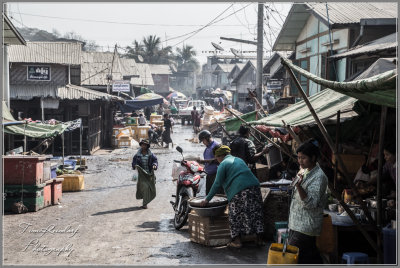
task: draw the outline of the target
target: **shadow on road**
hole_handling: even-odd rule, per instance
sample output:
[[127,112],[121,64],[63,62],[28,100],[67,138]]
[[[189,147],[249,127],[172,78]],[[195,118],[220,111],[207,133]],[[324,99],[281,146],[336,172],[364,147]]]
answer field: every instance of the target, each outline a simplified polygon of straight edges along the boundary
[[98,212],[94,214],[92,214],[92,216],[96,216],[100,215],[116,213],[121,213],[134,211],[143,210],[140,206],[138,207],[131,207],[119,209],[107,211],[102,212]]

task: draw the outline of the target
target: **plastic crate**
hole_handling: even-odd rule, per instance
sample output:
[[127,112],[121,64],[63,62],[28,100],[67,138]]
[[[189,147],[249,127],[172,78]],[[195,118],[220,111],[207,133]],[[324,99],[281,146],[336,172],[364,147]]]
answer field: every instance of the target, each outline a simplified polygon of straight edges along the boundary
[[384,260],[384,264],[396,264],[396,235],[396,229],[389,228],[390,226],[382,228],[383,236],[383,246]]
[[53,181],[54,180],[49,180],[45,182],[47,184],[44,187],[43,191],[44,201],[44,207],[46,207],[52,205],[52,196],[51,185]]
[[64,179],[62,178],[56,178],[58,179],[54,179],[51,185],[51,199],[52,205],[56,205],[60,203],[62,199],[62,183]]
[[57,177],[57,178],[61,178],[65,179],[62,182],[62,189],[64,192],[73,191],[79,191],[84,189],[84,177],[83,175],[75,174],[65,174]]
[[28,211],[34,212],[39,210],[44,207],[44,190],[45,184],[41,184],[37,185],[4,185],[4,211],[11,211],[13,204],[22,200],[24,204],[28,209]]
[[20,184],[29,185],[39,185],[44,183],[43,172],[44,165],[44,161],[48,157],[42,156],[3,156],[4,180],[4,184],[16,185]]

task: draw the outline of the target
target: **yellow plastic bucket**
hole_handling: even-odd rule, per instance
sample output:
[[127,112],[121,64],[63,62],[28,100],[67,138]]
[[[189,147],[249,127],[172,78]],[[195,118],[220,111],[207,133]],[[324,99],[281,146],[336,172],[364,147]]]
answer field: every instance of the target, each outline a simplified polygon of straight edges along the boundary
[[286,251],[285,253],[281,252],[283,251],[284,244],[280,243],[272,243],[269,248],[267,264],[298,264],[299,248],[295,246],[287,245]]

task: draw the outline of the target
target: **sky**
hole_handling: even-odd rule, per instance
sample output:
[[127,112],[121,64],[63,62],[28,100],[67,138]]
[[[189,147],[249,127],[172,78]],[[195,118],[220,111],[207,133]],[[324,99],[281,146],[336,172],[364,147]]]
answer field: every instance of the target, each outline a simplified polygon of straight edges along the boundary
[[[125,47],[132,44],[133,40],[142,40],[144,36],[155,35],[161,38],[163,45],[173,46],[173,50],[184,45],[192,45],[197,53],[197,58],[202,65],[206,62],[207,57],[216,53],[211,41],[218,44],[225,50],[218,53],[224,55],[232,55],[230,48],[237,49],[247,56],[256,56],[256,46],[252,45],[223,40],[219,37],[235,38],[254,41],[257,37],[257,3],[246,2],[240,3],[221,2],[217,3],[112,3],[31,3],[27,2],[21,3],[8,3],[8,14],[15,26],[22,27],[37,28],[51,32],[55,29],[62,34],[73,31],[87,40],[92,40],[101,46],[100,51],[106,51],[113,50],[114,46]],[[291,7],[291,3],[270,3],[265,3],[264,24],[264,55],[270,55],[271,47],[279,33],[287,14]],[[120,53],[124,53],[124,49],[119,49]]]

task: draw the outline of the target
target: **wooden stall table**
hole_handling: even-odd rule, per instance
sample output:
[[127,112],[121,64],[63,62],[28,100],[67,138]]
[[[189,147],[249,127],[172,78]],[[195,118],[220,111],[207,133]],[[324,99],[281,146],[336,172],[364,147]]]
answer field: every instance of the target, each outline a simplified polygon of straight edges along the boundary
[[[342,263],[341,257],[344,252],[362,252],[368,254],[369,257],[376,257],[376,253],[362,234],[349,216],[341,216],[336,212],[332,212],[324,209],[324,213],[330,215],[332,219],[333,230],[334,240],[334,251],[331,255],[331,261],[334,263]],[[375,231],[374,226],[370,224],[362,223],[362,227],[368,232],[370,233],[371,237],[376,239],[376,235]]]

